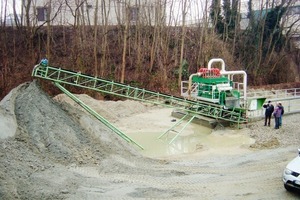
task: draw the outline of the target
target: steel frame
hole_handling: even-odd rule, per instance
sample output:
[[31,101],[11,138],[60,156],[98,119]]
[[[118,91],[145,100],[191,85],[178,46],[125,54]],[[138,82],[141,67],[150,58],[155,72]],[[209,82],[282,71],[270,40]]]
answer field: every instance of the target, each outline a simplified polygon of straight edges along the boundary
[[220,120],[223,120],[238,124],[245,123],[249,120],[243,115],[244,113],[240,110],[228,110],[224,108],[219,105],[207,102],[199,101],[194,101],[190,100],[147,90],[130,86],[112,81],[80,73],[49,66],[37,65],[33,68],[32,76],[35,77],[40,78],[52,81],[56,83],[69,85],[82,88],[89,89],[99,92],[118,96],[131,99],[153,104],[160,105],[167,107],[176,108],[184,110],[193,115],[200,115]]

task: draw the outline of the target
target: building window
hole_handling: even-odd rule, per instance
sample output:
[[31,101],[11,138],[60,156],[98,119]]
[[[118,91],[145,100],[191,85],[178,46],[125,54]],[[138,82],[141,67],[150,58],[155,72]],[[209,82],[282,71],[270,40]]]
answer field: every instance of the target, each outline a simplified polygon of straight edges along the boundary
[[39,7],[35,8],[37,9],[37,17],[38,21],[46,21],[47,17],[47,8],[45,7]]
[[86,6],[88,10],[93,8],[94,7],[90,4],[87,4]]
[[137,22],[139,17],[139,8],[137,7],[130,7],[129,10],[129,16],[130,22]]

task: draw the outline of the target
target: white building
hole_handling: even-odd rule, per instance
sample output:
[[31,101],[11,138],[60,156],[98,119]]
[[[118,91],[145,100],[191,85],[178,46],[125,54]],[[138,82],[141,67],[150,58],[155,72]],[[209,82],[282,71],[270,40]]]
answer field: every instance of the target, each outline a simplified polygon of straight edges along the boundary
[[96,4],[97,0],[33,0],[31,5],[26,15],[26,5],[23,4],[23,24],[27,25],[29,21],[31,26],[42,25],[49,21],[51,25],[95,25],[95,21],[99,25],[105,25],[103,24],[111,25],[124,24],[128,22],[132,24],[140,23],[148,25],[152,25],[159,20],[165,20],[165,10],[164,5],[161,4],[159,0],[138,0],[140,1],[132,0],[98,0],[98,7]]
[[[300,1],[298,0],[291,0],[290,4],[286,6],[287,10],[284,16],[282,17],[281,24],[283,30],[282,34],[289,34],[289,37],[293,40],[296,45],[296,46],[300,48]],[[259,21],[263,19],[268,11],[273,7],[280,4],[278,3],[282,2],[277,0],[273,1],[259,0],[255,1],[254,0],[253,8],[254,18]],[[241,24],[241,29],[245,29],[247,28],[249,23],[249,19],[247,15],[248,10],[248,6],[245,1],[243,5],[242,3],[242,11],[243,11],[240,26]]]

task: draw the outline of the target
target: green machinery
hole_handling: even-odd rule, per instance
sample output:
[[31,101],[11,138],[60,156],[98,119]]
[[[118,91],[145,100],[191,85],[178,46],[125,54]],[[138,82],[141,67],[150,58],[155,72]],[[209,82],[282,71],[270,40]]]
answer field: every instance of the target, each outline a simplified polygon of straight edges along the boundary
[[[189,81],[183,81],[181,87],[181,95],[188,99],[199,100],[213,103],[224,107],[224,109],[234,110],[235,109],[243,110],[243,112],[246,112],[247,101],[246,97],[247,79],[247,74],[243,71],[226,71],[224,61],[221,59],[212,59],[208,64],[208,68],[200,68],[198,72],[190,76]],[[243,75],[242,82],[234,82],[233,77],[237,75]],[[221,69],[217,68],[212,68],[212,64],[215,62],[220,62],[222,67]]]
[[[91,114],[127,141],[134,143],[141,148],[143,148],[135,142],[90,108],[82,102],[64,87],[66,85],[88,89],[102,93],[114,95],[121,97],[164,106],[178,109],[186,113],[184,117],[190,115],[192,119],[198,116],[203,116],[219,120],[229,121],[228,122],[240,124],[245,123],[248,121],[245,115],[245,110],[238,107],[231,107],[231,109],[226,108],[223,104],[224,104],[224,98],[220,98],[225,95],[221,92],[209,94],[209,91],[214,92],[214,84],[219,88],[221,83],[207,83],[209,82],[204,83],[202,77],[190,76],[188,96],[184,94],[183,97],[177,97],[148,90],[134,87],[116,82],[85,74],[50,66],[49,67],[47,59],[43,59],[39,64],[34,67],[32,74],[33,77],[35,77],[51,81],[63,92],[80,105]],[[226,78],[217,78],[218,81],[224,80],[222,83],[223,85]],[[206,84],[205,89],[198,86]],[[221,104],[215,102],[217,98],[222,100],[218,100]],[[197,88],[196,95],[195,99],[195,89]],[[226,90],[226,98],[227,98],[228,94]],[[198,98],[206,98],[204,100]],[[225,99],[226,103],[228,99]]]

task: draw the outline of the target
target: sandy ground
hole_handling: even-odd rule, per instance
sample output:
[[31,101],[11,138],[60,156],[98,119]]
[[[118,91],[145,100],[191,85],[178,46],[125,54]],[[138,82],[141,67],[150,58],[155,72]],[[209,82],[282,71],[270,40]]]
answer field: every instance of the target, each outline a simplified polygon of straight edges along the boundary
[[84,111],[62,94],[51,100],[34,82],[22,85],[15,89],[5,98],[0,102],[0,199],[299,199],[299,194],[286,192],[281,181],[282,172],[288,162],[296,156],[299,145],[300,133],[299,114],[284,116],[282,129],[276,130],[272,127],[264,127],[262,121],[245,125],[242,129],[225,128],[218,125],[214,131],[195,124],[188,125],[180,135],[170,144],[176,133],[169,133],[158,139],[160,135],[170,128],[179,119],[174,119],[171,115],[171,109],[148,105],[133,101],[97,101],[86,95],[79,95],[80,98],[144,148],[144,150],[139,149],[136,145],[128,143]]

